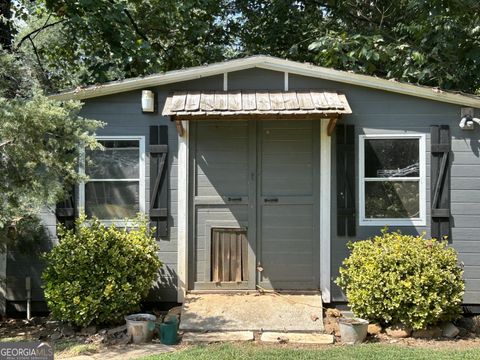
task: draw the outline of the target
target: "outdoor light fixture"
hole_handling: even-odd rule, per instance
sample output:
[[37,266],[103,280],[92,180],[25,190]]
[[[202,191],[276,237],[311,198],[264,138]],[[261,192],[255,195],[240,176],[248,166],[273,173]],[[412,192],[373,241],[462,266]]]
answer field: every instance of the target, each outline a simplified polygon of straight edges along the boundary
[[459,127],[463,130],[474,130],[475,126],[475,123],[480,126],[480,119],[474,117],[474,113],[473,108],[462,108],[461,111],[461,119],[459,125]]
[[142,93],[142,100],[141,98],[142,106],[142,112],[147,113],[151,113],[155,111],[155,100],[154,102],[155,97],[153,91],[149,90],[143,90]]

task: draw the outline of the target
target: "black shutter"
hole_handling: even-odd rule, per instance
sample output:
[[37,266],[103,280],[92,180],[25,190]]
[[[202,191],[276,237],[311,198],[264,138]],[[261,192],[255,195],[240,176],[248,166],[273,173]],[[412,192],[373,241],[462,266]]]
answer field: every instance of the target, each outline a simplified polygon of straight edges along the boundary
[[75,221],[75,186],[73,186],[68,192],[65,199],[61,202],[57,203],[55,212],[56,218],[58,223],[60,223],[68,229],[74,229]]
[[338,124],[336,127],[336,160],[337,206],[337,236],[355,236],[356,232],[356,222],[355,217],[356,213],[355,204],[355,153],[354,149],[355,145],[355,130],[353,125],[348,125]]
[[168,162],[168,126],[150,126],[150,144],[149,148],[150,158],[150,205],[149,214],[151,222],[151,226],[156,228],[155,237],[157,240],[168,235],[168,176],[167,172]]
[[450,231],[450,162],[451,140],[449,126],[445,125],[437,126],[431,126],[431,238],[441,239],[446,237],[451,240]]

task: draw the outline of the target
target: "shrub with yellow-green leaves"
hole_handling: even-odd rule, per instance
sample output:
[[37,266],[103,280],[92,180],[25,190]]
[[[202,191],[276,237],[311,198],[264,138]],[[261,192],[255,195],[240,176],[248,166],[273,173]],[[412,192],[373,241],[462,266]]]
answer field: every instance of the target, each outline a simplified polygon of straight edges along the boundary
[[158,247],[145,219],[139,218],[127,229],[106,226],[96,219],[87,221],[84,215],[76,221],[75,232],[59,226],[58,232],[60,241],[46,256],[47,266],[43,274],[45,296],[49,308],[56,319],[83,326],[90,324],[100,324],[118,321],[126,314],[137,310],[142,299],[148,292],[157,276],[161,263],[157,255]]
[[350,243],[351,254],[343,263],[336,283],[344,290],[352,310],[357,316],[386,325],[400,323],[416,329],[421,329],[440,322],[453,320],[460,315],[462,299],[464,291],[463,271],[458,262],[456,250],[448,246],[447,241],[427,240],[422,236],[403,235],[399,232],[388,232],[385,228],[380,236],[376,236],[371,239]]

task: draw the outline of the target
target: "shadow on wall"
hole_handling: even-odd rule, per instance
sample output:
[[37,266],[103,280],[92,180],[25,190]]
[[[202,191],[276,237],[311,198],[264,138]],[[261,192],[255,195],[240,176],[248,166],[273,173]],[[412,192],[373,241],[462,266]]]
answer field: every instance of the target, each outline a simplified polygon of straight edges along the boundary
[[[15,231],[10,232],[7,247],[6,289],[6,297],[8,301],[14,302],[21,302],[14,306],[15,311],[25,311],[26,288],[25,280],[26,276],[31,278],[32,296],[32,302],[40,302],[44,301],[43,289],[41,287],[41,277],[45,264],[41,257],[42,253],[50,251],[54,245],[55,240],[43,225],[39,219],[32,218],[25,221],[20,224]],[[32,311],[40,311],[44,311],[44,307],[40,306],[37,310],[35,306]]]

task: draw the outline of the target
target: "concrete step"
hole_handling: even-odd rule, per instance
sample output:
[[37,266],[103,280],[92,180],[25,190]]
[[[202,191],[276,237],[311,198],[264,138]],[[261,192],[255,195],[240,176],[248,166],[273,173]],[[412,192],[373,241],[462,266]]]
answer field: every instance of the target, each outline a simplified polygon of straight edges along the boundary
[[185,332],[182,338],[182,342],[187,343],[201,343],[226,342],[249,341],[254,341],[254,333],[251,331],[219,331],[217,332]]
[[334,344],[334,339],[333,335],[328,334],[312,333],[307,333],[273,332],[263,332],[260,339],[262,342],[279,343],[289,343],[312,344]]

